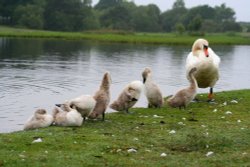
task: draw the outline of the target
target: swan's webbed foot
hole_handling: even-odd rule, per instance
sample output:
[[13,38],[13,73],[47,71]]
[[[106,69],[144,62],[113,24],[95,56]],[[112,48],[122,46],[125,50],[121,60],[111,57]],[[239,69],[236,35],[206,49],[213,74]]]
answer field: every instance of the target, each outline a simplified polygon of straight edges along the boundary
[[207,102],[214,102],[214,97],[213,99],[214,95],[213,92],[213,88],[210,88],[209,95],[208,93],[208,98]]

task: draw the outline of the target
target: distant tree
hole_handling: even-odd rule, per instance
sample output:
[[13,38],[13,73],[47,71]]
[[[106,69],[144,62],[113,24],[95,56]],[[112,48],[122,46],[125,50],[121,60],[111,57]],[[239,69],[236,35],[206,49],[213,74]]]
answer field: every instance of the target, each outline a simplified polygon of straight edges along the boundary
[[176,23],[175,28],[175,30],[178,34],[182,35],[185,31],[185,26],[181,23]]
[[84,5],[82,1],[83,0],[48,0],[45,10],[44,16],[45,22],[45,28],[50,30],[71,31],[78,31],[83,29],[83,24],[84,16],[89,15],[84,12],[89,12],[89,10],[84,10]]
[[133,22],[134,28],[136,31],[149,32],[154,32],[161,31],[160,18],[160,10],[156,5],[150,4],[151,5],[144,6],[140,6],[136,8],[136,9],[133,13]]
[[0,1],[0,24],[5,24],[5,19],[7,19],[3,16],[2,12],[4,9],[3,3],[4,2]]
[[153,4],[148,4],[146,8],[147,8],[147,14],[150,21],[152,25],[149,31],[154,32],[160,31],[162,30],[161,26],[160,22],[161,24],[161,20],[160,16],[161,12],[158,6],[157,6]]
[[215,16],[215,12],[214,8],[211,7],[207,5],[203,5],[201,6],[197,6],[190,9],[189,10],[186,14],[184,18],[184,25],[187,26],[189,25],[192,20],[193,22],[193,19],[199,15],[202,20],[202,21],[207,19],[212,20],[214,20]]
[[14,20],[17,25],[29,28],[38,29],[42,29],[43,27],[44,22],[43,21],[43,8],[42,8],[39,6],[28,4],[26,5],[21,5],[16,8],[14,12],[13,17]]
[[133,23],[134,27],[133,25],[135,31],[144,32],[150,31],[149,30],[148,26],[151,26],[151,24],[148,18],[148,17],[145,6],[140,6],[138,7],[137,7],[135,11],[133,13]]
[[[168,32],[175,31],[181,34],[184,31],[188,30],[193,32],[196,31],[212,32],[235,31],[241,31],[241,25],[235,21],[235,11],[224,3],[219,6],[211,7],[207,5],[198,6],[188,9],[185,6],[184,0],[175,0],[171,9],[161,13],[159,7],[154,4],[150,4],[146,6],[137,6],[133,1],[123,0],[100,0],[93,9],[92,4],[92,0],[0,0],[0,24],[4,24],[12,26],[16,25],[31,28],[43,29],[62,31],[75,31],[88,30],[102,28],[107,28],[148,32],[155,32],[164,31]],[[247,31],[246,25],[244,30]]]
[[83,0],[83,5],[86,6],[90,7],[92,4],[92,0]]
[[0,6],[2,6],[2,7],[0,11],[0,16],[5,20],[4,23],[6,24],[13,25],[16,23],[13,20],[13,15],[15,10],[17,6],[21,5],[25,5],[29,3],[31,3],[34,1],[32,0],[0,0]]
[[[86,7],[85,10],[85,12],[84,12],[86,15],[85,14],[82,21],[83,25],[83,30],[95,30],[100,28],[100,23],[97,12],[91,8],[90,7]],[[86,10],[89,10],[87,13]]]
[[131,16],[129,12],[125,6],[119,5],[120,6],[116,6],[112,8],[111,8],[104,13],[100,18],[101,25],[106,28],[117,29],[122,29],[127,30],[131,29],[131,23],[130,25]]
[[240,24],[235,22],[235,13],[233,9],[229,7],[227,7],[225,3],[224,3],[219,6],[216,6],[215,9],[216,14],[215,19],[217,23],[220,27],[220,31],[224,32],[227,31],[242,31],[242,26],[241,28]]
[[124,0],[99,0],[99,1],[95,6],[96,9],[101,10],[109,8],[114,7],[122,3]]
[[46,5],[46,0],[34,0],[31,2],[26,4],[25,2],[24,5],[18,5],[13,12],[12,21],[14,24],[19,26],[36,29],[42,29],[43,27],[44,22],[43,18],[45,3]]
[[226,21],[229,22],[227,21],[231,22],[233,21],[234,22],[235,20],[235,16],[234,18],[235,13],[233,9],[228,7],[227,8],[225,3],[221,4],[220,6],[216,6],[215,9],[216,15],[215,13],[215,18],[217,22],[222,22]]
[[175,25],[178,23],[182,23],[184,26],[183,22],[184,18],[186,15],[188,11],[186,8],[175,8],[170,10],[169,10],[161,14],[161,21],[162,27],[164,31],[169,32],[175,29]]
[[201,27],[202,23],[202,17],[200,15],[196,15],[191,21],[188,26],[188,29],[191,31],[199,31]]
[[205,20],[202,22],[201,28],[201,31],[206,32],[216,32],[221,31],[220,23],[219,25],[216,21],[209,19]]
[[154,4],[150,4],[146,6],[147,10],[147,14],[153,18],[151,19],[153,19],[157,22],[161,21],[160,20],[160,16],[161,12],[158,6]]
[[240,22],[241,28],[242,26],[242,31],[245,32],[250,32],[250,22]]
[[172,9],[185,8],[185,4],[184,0],[176,0],[173,5],[172,8]]
[[239,23],[238,23],[231,21],[226,21],[222,23],[221,28],[222,26],[222,30],[223,32],[227,31],[231,31],[238,32],[242,31],[242,28]]

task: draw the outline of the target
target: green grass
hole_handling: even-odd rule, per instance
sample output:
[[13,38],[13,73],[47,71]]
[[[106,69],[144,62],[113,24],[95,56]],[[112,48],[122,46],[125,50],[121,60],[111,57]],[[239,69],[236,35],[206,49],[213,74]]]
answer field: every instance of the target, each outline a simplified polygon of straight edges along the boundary
[[[58,32],[50,31],[34,30],[15,28],[0,26],[0,37],[14,37],[37,38],[54,38],[74,40],[79,40],[84,39],[100,41],[113,42],[139,43],[160,44],[164,44],[177,45],[186,44],[190,45],[196,39],[200,36],[181,35],[177,35],[173,33],[135,33],[119,31],[109,31],[101,32],[103,31],[87,32]],[[201,37],[208,39],[210,43],[217,44],[234,45],[232,44],[250,45],[250,38],[249,34],[233,33],[226,33],[220,34],[208,34]]]
[[[186,110],[173,109],[166,106],[160,109],[135,108],[131,109],[132,114],[115,113],[107,114],[105,122],[99,121],[87,121],[80,128],[64,127],[51,127],[30,131],[23,131],[6,134],[0,134],[0,166],[141,166],[202,166],[206,167],[213,166],[250,166],[250,90],[239,90],[237,91],[220,92],[216,93],[216,103],[212,104],[207,102],[191,103]],[[195,113],[195,118],[199,121],[187,121],[191,116],[190,112]],[[32,143],[33,139],[41,138],[43,142],[39,143]],[[206,100],[206,94],[197,96],[202,100]],[[135,153],[127,153],[130,148],[137,150]],[[214,152],[210,157],[205,155],[210,151]],[[176,134],[170,134],[170,130],[175,130]],[[159,156],[163,153],[167,153],[165,157]],[[238,103],[231,103],[235,99]],[[226,114],[227,110],[233,114]]]

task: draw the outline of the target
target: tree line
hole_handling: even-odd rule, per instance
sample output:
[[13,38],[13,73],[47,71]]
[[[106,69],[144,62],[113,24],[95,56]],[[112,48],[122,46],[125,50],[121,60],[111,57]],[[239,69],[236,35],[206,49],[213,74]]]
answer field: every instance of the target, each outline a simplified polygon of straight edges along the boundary
[[192,8],[186,8],[184,0],[176,0],[171,9],[163,12],[161,12],[158,6],[154,4],[150,4],[145,6],[137,5],[133,2],[125,0],[100,0],[94,7],[91,0],[0,0],[0,24],[5,25],[22,27],[36,29],[41,29],[57,31],[79,31],[105,29],[144,32],[172,32],[174,31],[179,33],[190,32],[214,32],[237,31],[241,31],[242,27],[236,22],[234,10],[224,4],[213,7],[206,5],[197,6]]

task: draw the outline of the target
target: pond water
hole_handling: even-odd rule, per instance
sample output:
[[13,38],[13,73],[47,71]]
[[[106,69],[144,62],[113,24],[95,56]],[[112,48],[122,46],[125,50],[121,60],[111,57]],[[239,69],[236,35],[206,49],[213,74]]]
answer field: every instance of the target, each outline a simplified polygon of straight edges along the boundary
[[[0,133],[10,132],[14,131],[21,130],[25,122],[33,113],[37,108],[45,108],[50,113],[53,108],[55,103],[59,103],[82,94],[94,94],[99,87],[103,75],[105,71],[109,71],[112,77],[111,96],[111,102],[116,98],[126,84],[134,80],[142,80],[141,73],[145,67],[151,67],[154,81],[158,84],[165,96],[172,94],[177,90],[187,85],[188,83],[185,76],[185,60],[188,53],[190,52],[192,43],[190,46],[144,45],[105,43],[101,43],[90,41],[75,41],[44,39],[26,39],[0,38],[0,103],[1,107],[0,112]],[[250,46],[214,46],[210,44],[213,49],[221,58],[222,62],[220,68],[220,78],[215,87],[215,91],[250,88],[250,55]],[[138,107],[147,107],[147,102],[143,94],[136,105]],[[208,92],[208,89],[199,89],[199,92]],[[108,113],[112,110],[108,108]]]

